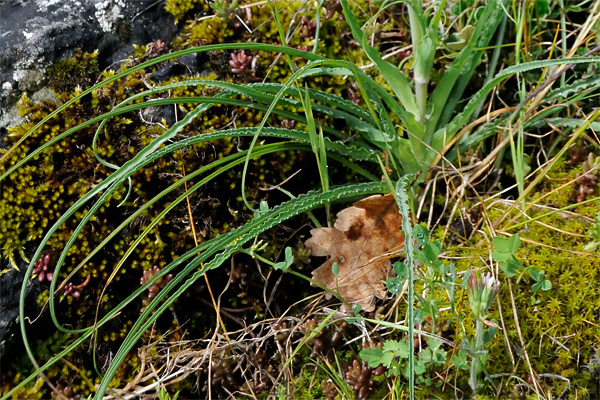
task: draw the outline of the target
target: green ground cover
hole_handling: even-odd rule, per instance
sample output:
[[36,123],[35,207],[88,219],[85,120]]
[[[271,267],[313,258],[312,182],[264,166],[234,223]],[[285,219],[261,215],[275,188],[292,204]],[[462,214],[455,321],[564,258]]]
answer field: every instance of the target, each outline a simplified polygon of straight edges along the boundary
[[[32,102],[24,96],[19,104],[26,122],[11,129],[0,159],[0,240],[8,274],[26,262],[19,315],[24,353],[2,373],[2,398],[120,398],[132,394],[163,398],[484,398],[595,398],[600,395],[599,314],[600,234],[598,86],[600,2],[491,1],[391,2],[342,1],[241,3],[168,0],[165,5],[184,29],[173,42],[142,45],[116,70],[98,71],[97,53],[81,53],[50,68],[55,101]],[[400,216],[403,241],[374,255],[374,259],[353,268],[383,265],[385,278],[366,284],[363,275],[347,271],[345,255],[333,260],[329,284],[310,273],[325,261],[310,252],[311,228],[338,227],[352,203],[378,193],[392,193],[385,209],[357,219],[344,240],[366,236],[357,253],[375,246],[363,230],[368,218],[378,221]],[[196,55],[202,74],[174,74],[159,82],[151,76],[189,55]],[[352,287],[365,285],[377,295],[365,302],[343,296],[339,283]],[[40,289],[35,313],[24,303],[30,286]],[[333,255],[345,244],[325,242]]]

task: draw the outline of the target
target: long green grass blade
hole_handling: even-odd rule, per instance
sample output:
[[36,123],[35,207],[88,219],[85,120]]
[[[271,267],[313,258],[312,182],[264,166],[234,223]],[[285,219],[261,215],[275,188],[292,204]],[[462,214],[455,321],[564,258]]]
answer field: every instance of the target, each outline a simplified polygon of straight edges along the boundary
[[382,59],[378,51],[367,43],[367,40],[350,8],[347,0],[341,0],[341,4],[348,24],[351,29],[354,38],[361,46],[371,61],[376,64],[378,70],[384,78],[404,108],[408,112],[418,119],[419,113],[416,103],[415,98],[407,79],[399,70],[388,62]]

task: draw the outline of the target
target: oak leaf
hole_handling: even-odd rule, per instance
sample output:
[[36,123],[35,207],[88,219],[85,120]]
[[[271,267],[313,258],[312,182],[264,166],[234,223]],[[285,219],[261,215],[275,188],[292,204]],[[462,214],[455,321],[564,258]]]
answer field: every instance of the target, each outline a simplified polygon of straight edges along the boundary
[[[375,297],[385,299],[386,293],[384,281],[393,273],[391,263],[385,254],[404,247],[404,237],[401,227],[402,217],[393,196],[389,194],[370,196],[339,212],[333,228],[318,228],[310,230],[312,237],[306,241],[305,246],[311,250],[313,256],[331,256],[328,260],[311,273],[314,280],[330,289],[338,292],[343,299],[352,304],[360,304],[364,311],[373,311]],[[339,268],[337,279],[332,270],[333,262],[338,262]]]

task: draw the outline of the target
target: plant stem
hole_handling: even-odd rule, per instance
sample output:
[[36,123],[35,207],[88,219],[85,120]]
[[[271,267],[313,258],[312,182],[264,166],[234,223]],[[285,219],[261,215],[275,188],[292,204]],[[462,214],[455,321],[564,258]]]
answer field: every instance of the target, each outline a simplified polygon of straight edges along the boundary
[[[425,33],[421,18],[422,8],[422,2],[419,0],[409,3],[408,9],[409,19],[411,30],[411,36],[416,62],[424,62],[420,60],[423,56],[421,53],[424,49],[421,43]],[[429,79],[429,75],[422,75],[420,68],[415,68],[415,73],[414,77],[415,85],[415,92],[419,115],[415,116],[417,121],[423,122],[425,117],[427,98],[427,90]]]
[[480,353],[483,349],[483,324],[480,318],[476,318],[476,330],[475,334],[474,345],[472,349],[474,354],[471,366],[469,382],[473,392],[477,392],[478,384],[478,376],[480,360]]
[[[561,11],[561,17],[560,21],[561,25],[561,46],[562,52],[561,57],[567,57],[567,42],[565,10],[564,5],[564,0],[559,0],[559,4]],[[565,74],[561,74],[560,79],[560,86],[563,87],[565,86],[566,78]]]

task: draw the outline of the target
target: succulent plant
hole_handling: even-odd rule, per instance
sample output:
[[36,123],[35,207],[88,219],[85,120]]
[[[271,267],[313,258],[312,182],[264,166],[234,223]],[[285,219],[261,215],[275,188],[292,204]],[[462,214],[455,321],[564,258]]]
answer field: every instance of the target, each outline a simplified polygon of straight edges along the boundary
[[155,42],[153,42],[148,45],[147,48],[145,55],[148,59],[157,57],[163,54],[166,54],[169,50],[169,49],[165,42],[160,39],[159,39]]
[[[320,330],[317,335],[309,339],[308,343],[313,345],[313,349],[310,356],[315,357],[318,355],[326,356],[330,351],[335,349],[341,342],[343,338],[343,332],[347,327],[347,323],[344,321],[339,321],[339,323],[331,325],[327,325]],[[319,322],[316,318],[311,318],[304,323],[300,328],[300,331],[306,335],[309,335],[317,329]]]
[[291,335],[291,331],[287,322],[281,322],[283,323],[273,325],[273,330],[278,333],[275,334],[275,338],[278,342],[282,344],[286,342],[290,336]]
[[355,399],[360,400],[366,399],[378,388],[381,383],[373,380],[371,376],[381,376],[385,371],[384,367],[380,366],[374,369],[368,365],[368,363],[363,361],[362,363],[355,359],[353,359],[351,363],[347,366],[345,374],[345,379],[348,384],[351,385],[353,390],[356,391],[356,395]]
[[42,257],[34,264],[33,275],[36,276],[40,283],[46,280],[51,283],[53,277],[53,272],[49,271],[50,255],[46,255]]
[[[160,278],[151,285],[148,289],[148,296],[147,300],[153,299],[169,282],[173,278],[173,274],[169,274]],[[140,285],[143,285],[154,277],[161,269],[156,265],[151,269],[143,271],[143,275],[140,279]]]
[[239,284],[241,288],[247,286],[249,283],[249,266],[241,263],[236,264],[227,269],[227,274],[229,277],[231,284]]
[[327,400],[334,400],[338,394],[338,389],[334,382],[330,379],[326,380],[322,380],[321,385],[323,392],[323,393],[326,397]]
[[578,140],[573,146],[568,149],[569,158],[566,162],[570,165],[575,165],[587,159],[590,152],[593,152],[594,148],[582,140]]
[[302,25],[300,29],[299,33],[302,38],[306,40],[310,40],[315,38],[316,30],[317,26],[316,22],[312,21],[305,17],[303,17],[302,21]]
[[[233,365],[233,360],[228,359],[224,359],[214,363],[211,369],[211,387],[213,392],[221,393],[224,392],[230,392],[237,389],[238,387],[235,379]],[[208,380],[207,380],[202,390],[203,392],[207,393],[209,389]]]
[[210,4],[210,7],[215,11],[215,15],[220,19],[225,22],[229,23],[233,23],[234,27],[237,28],[241,26],[241,22],[237,21],[236,12],[239,8],[238,7],[238,1],[236,0],[231,1],[227,0],[218,0]]
[[72,283],[68,283],[68,284],[64,286],[63,291],[65,296],[69,295],[73,297],[74,298],[79,298],[81,293],[78,289],[76,289],[74,285]]
[[231,60],[228,62],[231,67],[231,72],[235,74],[239,74],[244,72],[251,64],[253,56],[246,55],[245,51],[243,50],[238,53],[231,53]]
[[84,282],[82,284],[78,285],[74,285],[74,284],[70,282],[66,284],[63,288],[63,292],[64,296],[70,296],[76,299],[80,297],[81,295],[81,291],[84,287],[88,285],[91,279],[91,275],[88,275]]
[[[296,122],[297,121],[285,118],[281,120],[280,124],[282,128],[287,129],[294,129]],[[296,261],[296,253],[298,253],[298,258],[303,261],[307,259],[309,260],[309,258],[300,253],[304,247],[302,242],[299,242],[302,244],[302,248],[299,248],[294,252],[295,258]],[[309,262],[305,263],[308,264]]]

